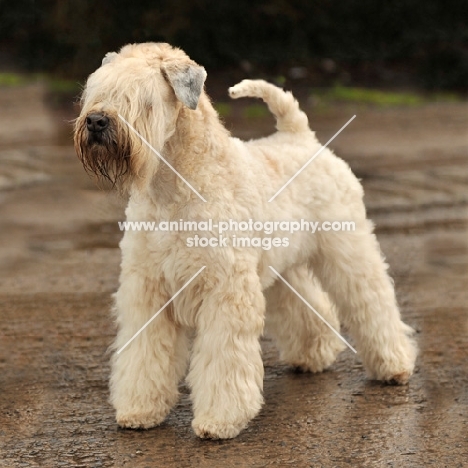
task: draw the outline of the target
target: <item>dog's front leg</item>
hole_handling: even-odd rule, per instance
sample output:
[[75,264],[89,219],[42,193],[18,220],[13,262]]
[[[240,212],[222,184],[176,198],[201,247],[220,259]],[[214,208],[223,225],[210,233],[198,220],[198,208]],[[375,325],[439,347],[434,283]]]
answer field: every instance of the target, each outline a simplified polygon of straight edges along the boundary
[[205,275],[211,275],[209,281],[213,286],[206,292],[196,320],[196,334],[188,379],[192,392],[194,415],[192,426],[196,434],[202,438],[233,438],[256,416],[262,406],[263,368],[259,338],[263,330],[265,302],[258,276],[255,268],[237,264],[228,270],[208,266]]
[[116,411],[116,420],[121,427],[134,428],[149,428],[161,424],[177,400],[178,396],[177,384],[179,380],[185,372],[188,351],[186,331],[174,322],[171,305],[167,307],[130,343],[122,349],[140,328],[170,299],[162,290],[161,285],[153,279],[146,277],[133,267],[127,270],[124,266],[121,277],[121,285],[115,297],[115,309],[118,326],[118,332],[114,345],[115,352],[112,361],[111,384],[111,401]]

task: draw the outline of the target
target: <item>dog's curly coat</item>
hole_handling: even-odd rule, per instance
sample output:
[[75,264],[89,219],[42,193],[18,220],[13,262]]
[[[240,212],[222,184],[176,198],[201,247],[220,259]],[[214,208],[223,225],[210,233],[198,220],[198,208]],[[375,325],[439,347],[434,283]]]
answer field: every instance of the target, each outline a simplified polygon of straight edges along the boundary
[[[119,329],[113,348],[120,349],[204,264],[206,268],[121,354],[115,353],[112,360],[111,397],[121,427],[148,428],[161,424],[178,399],[178,383],[185,374],[191,354],[187,380],[191,388],[194,414],[193,427],[199,437],[234,438],[261,409],[263,370],[259,338],[265,327],[276,339],[284,361],[314,373],[331,366],[344,344],[268,269],[271,265],[338,330],[340,318],[351,334],[370,377],[404,384],[412,374],[417,350],[408,336],[412,330],[401,321],[392,284],[364,206],[362,187],[345,162],[326,149],[270,204],[268,199],[321,148],[294,96],[264,82],[245,80],[229,90],[232,98],[251,96],[263,99],[276,117],[278,131],[267,138],[246,142],[230,137],[202,88],[207,73],[183,52],[166,44],[128,45],[104,58],[102,66],[89,77],[82,98],[82,110],[75,127],[75,148],[86,169],[107,178],[130,194],[126,215],[128,221],[195,220],[273,220],[355,221],[355,232],[298,232],[290,236],[290,246],[265,250],[259,248],[188,248],[186,241],[194,232],[126,232],[121,242],[122,257],[120,287],[115,296],[115,314]],[[131,131],[118,115],[122,115],[208,201],[204,202]]]

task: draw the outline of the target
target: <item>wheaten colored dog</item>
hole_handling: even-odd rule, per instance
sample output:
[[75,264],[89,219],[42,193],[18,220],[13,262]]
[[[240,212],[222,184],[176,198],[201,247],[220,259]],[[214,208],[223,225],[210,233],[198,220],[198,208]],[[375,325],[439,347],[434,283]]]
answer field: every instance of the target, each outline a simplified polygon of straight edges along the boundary
[[[187,380],[191,388],[194,414],[193,427],[198,437],[234,438],[258,413],[262,405],[263,369],[259,339],[265,327],[276,339],[286,363],[317,373],[331,365],[344,345],[278,278],[268,266],[275,268],[326,320],[339,330],[339,319],[349,331],[370,378],[405,384],[413,370],[416,350],[408,335],[411,329],[401,321],[395,294],[370,221],[366,219],[362,188],[346,163],[327,149],[271,202],[267,202],[321,147],[293,96],[263,81],[244,81],[230,89],[231,98],[251,96],[263,99],[277,119],[277,133],[248,143],[229,136],[203,89],[206,73],[182,51],[165,44],[126,45],[119,53],[107,54],[102,66],[89,77],[82,99],[82,112],[75,125],[75,148],[86,169],[108,179],[128,193],[127,221],[229,220],[280,221],[302,219],[318,221],[355,221],[355,232],[297,232],[289,236],[289,246],[269,249],[229,247],[187,247],[187,239],[194,232],[126,232],[121,242],[122,258],[120,286],[115,296],[115,314],[119,328],[114,347],[118,351],[202,266],[207,266],[187,288],[122,352],[113,354],[110,395],[120,427],[149,428],[161,424],[178,399],[178,385],[189,367]],[[206,199],[206,203],[129,128],[120,115],[143,137]]]

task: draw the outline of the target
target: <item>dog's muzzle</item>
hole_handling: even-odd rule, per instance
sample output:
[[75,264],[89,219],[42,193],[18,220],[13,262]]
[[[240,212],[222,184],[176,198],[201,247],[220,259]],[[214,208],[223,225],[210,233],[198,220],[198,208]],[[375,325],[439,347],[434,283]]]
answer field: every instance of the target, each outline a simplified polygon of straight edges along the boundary
[[90,143],[103,143],[103,134],[109,127],[109,118],[105,114],[101,113],[90,113],[86,118],[86,126],[88,133]]
[[119,182],[123,182],[126,177],[130,175],[131,169],[130,162],[130,158],[132,154],[132,147],[128,132],[125,127],[119,126],[119,121],[113,113],[109,113],[98,110],[92,110],[92,111],[79,117],[75,125],[75,134],[74,141],[77,154],[87,172],[95,174],[98,178],[110,181],[114,186]]

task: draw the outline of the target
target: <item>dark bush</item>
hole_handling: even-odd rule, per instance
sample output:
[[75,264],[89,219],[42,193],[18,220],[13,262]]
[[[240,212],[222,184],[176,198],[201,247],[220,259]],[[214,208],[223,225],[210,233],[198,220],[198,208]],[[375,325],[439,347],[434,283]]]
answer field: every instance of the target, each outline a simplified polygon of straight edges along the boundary
[[213,70],[250,63],[265,70],[276,71],[295,65],[312,67],[329,58],[351,76],[351,82],[368,78],[374,81],[400,79],[432,89],[466,89],[468,80],[468,3],[460,0],[408,0],[397,2],[377,2],[373,0],[236,0],[144,0],[131,2],[120,0],[28,0],[0,1],[0,45],[3,56],[8,55],[24,68],[30,70],[51,70],[66,76],[83,77],[98,65],[104,53],[129,42],[166,41],[184,48],[192,57]]

